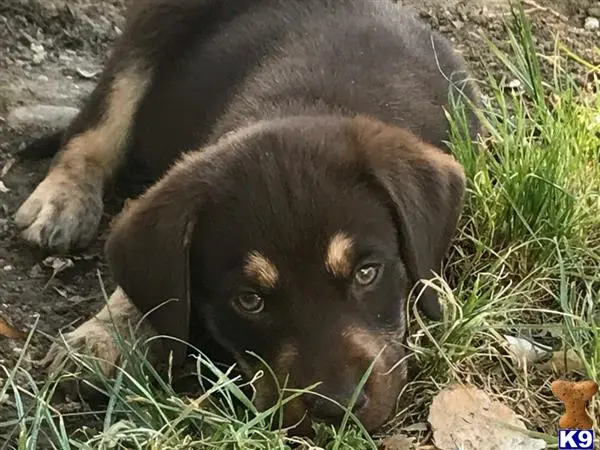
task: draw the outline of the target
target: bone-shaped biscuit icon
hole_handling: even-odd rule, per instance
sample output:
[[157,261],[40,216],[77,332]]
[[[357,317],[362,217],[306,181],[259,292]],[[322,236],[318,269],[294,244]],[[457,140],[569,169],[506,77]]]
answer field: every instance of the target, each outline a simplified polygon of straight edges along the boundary
[[593,425],[593,420],[589,416],[586,410],[587,403],[595,395],[598,390],[598,385],[595,381],[589,380],[577,382],[572,382],[564,380],[557,380],[552,383],[551,389],[556,398],[563,402],[565,409],[565,414],[560,417],[559,422],[559,428],[574,429],[591,429]]

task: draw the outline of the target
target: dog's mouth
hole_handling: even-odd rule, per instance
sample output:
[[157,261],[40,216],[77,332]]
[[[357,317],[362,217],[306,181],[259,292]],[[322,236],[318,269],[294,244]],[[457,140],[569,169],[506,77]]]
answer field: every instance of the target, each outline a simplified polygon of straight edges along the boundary
[[[405,363],[400,362],[393,371],[373,371],[363,387],[362,391],[358,392],[359,384],[342,399],[333,395],[328,395],[327,391],[335,392],[336,380],[331,380],[328,387],[321,384],[311,390],[307,384],[298,383],[292,378],[287,378],[287,385],[281,390],[282,382],[277,386],[266,372],[262,377],[254,379],[254,403],[259,410],[265,410],[281,403],[282,424],[285,428],[292,428],[292,434],[311,434],[311,422],[318,422],[337,427],[341,425],[345,418],[351,423],[358,419],[367,431],[373,431],[380,427],[393,416],[399,395],[407,380]],[[285,380],[287,376],[277,375],[280,379]],[[339,379],[338,386],[344,382]]]
[[329,402],[330,406],[324,406],[315,407],[313,401],[306,401],[312,396],[308,393],[288,402],[282,407],[283,421],[282,426],[292,428],[292,433],[302,434],[315,423],[320,423],[338,428],[345,421],[352,423],[358,420],[366,430],[370,432],[377,429],[393,416],[395,410],[396,398],[401,389],[389,389],[387,396],[373,398],[369,397],[362,406],[352,408],[342,404],[325,400],[323,402]]
[[349,412],[353,415],[347,418],[351,424],[357,419],[367,431],[372,432],[382,426],[394,414],[399,394],[407,381],[407,361],[402,341],[397,333],[368,333],[362,330],[352,329],[352,333],[340,334],[342,341],[335,347],[337,351],[328,351],[319,356],[313,351],[309,352],[292,340],[283,341],[269,357],[258,360],[254,353],[230,351],[246,381],[244,390],[260,412],[276,407],[274,425],[294,430],[292,434],[310,434],[311,422],[322,422],[335,427],[340,425]]

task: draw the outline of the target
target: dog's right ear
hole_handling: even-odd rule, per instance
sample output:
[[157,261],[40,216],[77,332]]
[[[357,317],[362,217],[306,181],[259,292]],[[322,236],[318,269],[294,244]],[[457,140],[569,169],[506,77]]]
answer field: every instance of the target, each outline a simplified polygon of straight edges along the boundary
[[160,339],[159,354],[172,351],[174,365],[183,364],[186,354],[186,345],[176,340],[187,341],[189,334],[190,307],[189,278],[189,253],[192,234],[205,197],[206,184],[202,178],[198,165],[202,165],[205,156],[197,152],[186,156],[168,171],[164,177],[151,187],[139,198],[130,202],[115,221],[105,247],[109,268],[114,279],[149,322],[159,335],[165,335],[176,339]]
[[[397,221],[401,251],[410,277],[415,284],[430,278],[434,272],[438,272],[456,230],[463,203],[466,181],[463,167],[450,155],[422,140],[407,130],[366,117],[360,116],[352,120],[352,129],[357,142],[358,153],[362,159],[365,171],[386,194],[390,208]],[[432,320],[441,320],[442,310],[436,291],[427,285],[418,303],[419,308]]]

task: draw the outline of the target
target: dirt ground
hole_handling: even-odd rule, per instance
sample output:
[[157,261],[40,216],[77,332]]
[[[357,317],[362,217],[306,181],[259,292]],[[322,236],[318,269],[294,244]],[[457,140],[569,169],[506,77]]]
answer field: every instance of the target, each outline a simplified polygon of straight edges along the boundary
[[[21,330],[29,331],[37,321],[38,330],[25,357],[24,366],[31,367],[33,361],[43,355],[50,342],[42,333],[54,336],[60,329],[67,330],[86,319],[102,302],[100,282],[102,277],[108,291],[113,286],[107,275],[102,250],[109,212],[98,237],[86,251],[60,259],[47,259],[48,255],[24,245],[13,223],[13,214],[45,174],[49,161],[15,163],[14,153],[33,138],[47,132],[49,127],[27,124],[14,128],[8,121],[9,113],[18,107],[39,104],[62,106],[78,106],[83,97],[91,90],[112,41],[119,35],[123,22],[124,0],[0,0],[0,316]],[[487,70],[499,78],[503,76],[501,69],[478,36],[484,35],[501,45],[506,36],[503,22],[509,19],[506,2],[499,0],[427,1],[409,0],[421,17],[448,36],[464,54],[478,78],[484,78]],[[556,32],[562,41],[579,55],[596,64],[600,64],[600,54],[592,50],[600,41],[600,31],[589,31],[584,28],[585,18],[591,16],[600,17],[600,1],[581,0],[546,2],[525,2],[539,47],[543,53],[553,53]],[[22,352],[23,341],[0,338],[0,365],[12,367]],[[41,378],[44,372],[34,371]]]

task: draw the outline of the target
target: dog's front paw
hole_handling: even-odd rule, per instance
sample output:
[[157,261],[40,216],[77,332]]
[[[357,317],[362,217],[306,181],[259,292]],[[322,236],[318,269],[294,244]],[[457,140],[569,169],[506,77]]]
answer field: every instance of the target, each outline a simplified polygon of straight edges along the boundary
[[59,252],[67,252],[73,249],[85,247],[93,238],[98,228],[101,219],[103,208],[102,190],[99,180],[95,180],[91,177],[87,179],[80,175],[72,177],[60,169],[51,173],[41,182],[30,196],[21,206],[15,216],[16,225],[24,229],[21,234],[25,240],[42,248]]
[[[40,361],[40,365],[45,368],[52,374],[61,371],[75,371],[78,367],[77,359],[92,359],[96,361],[101,372],[106,377],[112,377],[115,372],[115,367],[121,355],[108,324],[94,317],[81,325],[73,331],[64,334],[61,342],[53,343],[45,357]],[[70,358],[74,354],[78,355],[74,358]]]

